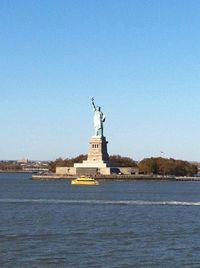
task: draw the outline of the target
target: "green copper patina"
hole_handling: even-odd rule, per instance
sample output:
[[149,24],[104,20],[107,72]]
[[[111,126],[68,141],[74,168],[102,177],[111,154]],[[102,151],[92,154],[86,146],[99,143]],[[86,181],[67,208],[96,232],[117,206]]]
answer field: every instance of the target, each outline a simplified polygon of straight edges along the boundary
[[92,105],[94,109],[94,124],[95,132],[95,136],[99,137],[103,137],[103,122],[105,122],[105,116],[101,110],[101,107],[95,105],[94,101],[94,97],[92,97]]

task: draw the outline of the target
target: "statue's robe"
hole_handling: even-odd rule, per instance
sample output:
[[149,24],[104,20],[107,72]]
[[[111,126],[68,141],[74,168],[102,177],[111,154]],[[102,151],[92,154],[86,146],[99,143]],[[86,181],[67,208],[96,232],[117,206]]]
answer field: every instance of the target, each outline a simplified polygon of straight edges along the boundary
[[105,116],[104,115],[101,111],[95,110],[94,113],[94,125],[96,134],[97,136],[98,130],[100,130],[101,128],[103,134],[103,121],[105,120]]

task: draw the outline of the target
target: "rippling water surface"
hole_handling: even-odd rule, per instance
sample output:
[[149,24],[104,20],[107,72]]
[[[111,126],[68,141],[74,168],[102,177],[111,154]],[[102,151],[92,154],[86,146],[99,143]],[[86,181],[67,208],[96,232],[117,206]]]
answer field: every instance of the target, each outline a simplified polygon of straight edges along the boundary
[[81,267],[85,268],[94,267],[116,268],[137,267],[200,267],[200,182],[186,182],[132,181],[102,181],[99,186],[71,186],[69,181],[35,181],[30,179],[30,175],[24,174],[0,174],[0,267]]

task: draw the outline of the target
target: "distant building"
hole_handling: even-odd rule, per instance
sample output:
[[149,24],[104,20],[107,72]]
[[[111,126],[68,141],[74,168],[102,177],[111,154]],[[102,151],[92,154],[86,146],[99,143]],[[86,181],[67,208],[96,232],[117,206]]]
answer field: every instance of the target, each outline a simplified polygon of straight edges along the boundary
[[26,158],[19,160],[17,160],[18,165],[19,164],[27,164],[29,162],[28,159],[24,159]]

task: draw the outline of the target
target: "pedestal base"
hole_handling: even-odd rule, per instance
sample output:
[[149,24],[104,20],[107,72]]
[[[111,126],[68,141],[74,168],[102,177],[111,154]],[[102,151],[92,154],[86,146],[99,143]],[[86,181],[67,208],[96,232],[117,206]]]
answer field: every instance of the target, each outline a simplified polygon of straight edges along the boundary
[[109,160],[109,156],[107,152],[107,142],[105,137],[103,137],[93,136],[90,141],[89,144],[89,149],[88,156],[87,160],[83,161],[83,163],[75,163],[74,166],[75,167],[78,174],[82,173],[83,174],[87,174],[89,173],[94,174],[110,175]]

